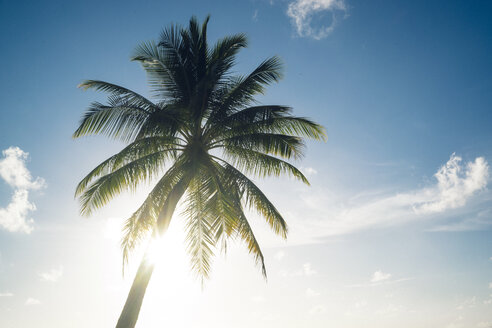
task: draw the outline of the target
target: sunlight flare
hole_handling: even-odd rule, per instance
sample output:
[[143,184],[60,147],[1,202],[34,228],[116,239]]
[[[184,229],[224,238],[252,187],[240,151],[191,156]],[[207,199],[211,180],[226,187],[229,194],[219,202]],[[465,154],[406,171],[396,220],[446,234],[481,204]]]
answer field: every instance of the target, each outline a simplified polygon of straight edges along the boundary
[[165,237],[159,237],[155,238],[152,238],[147,251],[146,259],[150,264],[155,265],[163,261],[164,257],[163,255],[163,251],[165,248]]

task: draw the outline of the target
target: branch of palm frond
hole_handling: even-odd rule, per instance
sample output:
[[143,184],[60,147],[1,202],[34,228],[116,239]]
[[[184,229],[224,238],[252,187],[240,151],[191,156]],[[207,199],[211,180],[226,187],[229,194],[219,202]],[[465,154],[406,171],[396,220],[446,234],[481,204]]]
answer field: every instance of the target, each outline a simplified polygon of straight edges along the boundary
[[[220,213],[215,219],[213,227],[215,231],[215,241],[223,240],[223,247],[226,247],[226,239],[234,233],[236,235],[246,243],[249,253],[254,255],[255,262],[261,265],[262,273],[266,279],[266,271],[263,254],[250,225],[244,213],[241,201],[245,192],[245,188],[240,186],[240,180],[236,180],[237,176],[236,172],[232,171],[216,162],[213,163],[222,181],[222,187],[212,199],[209,205],[213,209],[218,207],[213,200],[220,191],[220,196],[227,198],[228,210],[226,213]],[[285,222],[282,223],[283,227],[286,227]]]
[[94,89],[98,91],[106,92],[119,97],[136,105],[138,104],[143,109],[150,113],[159,109],[154,103],[143,96],[133,91],[118,85],[110,83],[104,81],[94,80],[87,80],[78,85],[79,87],[85,90],[90,89]]
[[85,188],[80,198],[81,204],[81,211],[83,215],[90,215],[94,209],[100,208],[106,204],[115,196],[124,190],[134,191],[140,182],[148,182],[155,178],[157,174],[161,172],[167,160],[173,158],[174,152],[180,149],[171,148],[168,150],[155,152],[144,156],[126,164],[107,174],[102,176]]
[[302,157],[305,145],[303,141],[300,137],[282,134],[264,133],[249,133],[226,138],[217,141],[211,144],[211,149],[215,148],[230,147],[236,147],[248,149],[263,153],[281,157],[287,159],[293,158],[298,159]]
[[201,278],[208,278],[211,266],[211,259],[214,253],[215,242],[212,230],[212,219],[204,207],[205,196],[204,192],[208,189],[206,181],[213,180],[209,177],[204,180],[200,179],[193,179],[189,187],[183,213],[186,218],[186,230],[187,234],[186,239],[188,251],[191,257],[191,262],[192,268]]
[[151,90],[156,95],[171,99],[180,100],[185,103],[191,98],[191,89],[184,63],[179,54],[175,49],[163,47],[161,43],[157,44],[152,41],[141,43],[135,50],[131,60],[140,62],[147,73],[148,78]]
[[218,161],[219,161],[224,168],[229,179],[238,185],[246,208],[253,210],[262,216],[267,222],[273,231],[284,238],[287,238],[288,229],[287,224],[276,208],[259,188],[247,177],[240,171],[226,161],[217,157],[213,157]]
[[274,176],[278,177],[284,174],[287,174],[309,185],[309,182],[302,172],[293,165],[281,159],[253,150],[235,146],[226,146],[222,148],[225,160],[230,162],[231,165],[248,174],[262,178],[269,176]]
[[264,120],[260,120],[249,123],[227,124],[217,126],[216,131],[210,131],[211,136],[215,139],[220,138],[228,138],[251,134],[261,133],[268,134],[277,134],[295,137],[303,138],[303,137],[316,140],[326,140],[326,133],[323,127],[305,118],[288,116],[286,117],[268,118]]
[[177,143],[179,140],[175,137],[165,137],[158,136],[139,139],[131,143],[118,153],[110,157],[97,166],[85,177],[81,180],[76,189],[75,196],[79,196],[86,188],[88,184],[96,178],[112,172],[131,162],[143,157],[161,151],[170,151],[169,155],[172,160],[176,155],[176,151],[181,150],[181,144]]
[[246,108],[229,114],[221,118],[212,116],[209,118],[208,125],[205,136],[208,140],[237,136],[254,133],[266,133],[281,134],[300,137],[305,137],[317,140],[326,140],[326,132],[323,127],[306,118],[300,117],[296,117],[289,115],[291,108],[284,106],[257,106]]
[[244,107],[254,101],[254,96],[263,93],[265,89],[265,87],[273,82],[277,82],[281,77],[281,60],[277,57],[271,57],[260,64],[253,72],[246,76],[230,77],[228,82],[224,82],[221,88],[216,94],[221,96],[221,100],[216,102],[221,104],[217,109],[211,113],[211,118],[210,123],[217,121],[217,118],[220,118],[227,114],[232,108]]
[[91,106],[85,113],[78,128],[73,134],[73,138],[77,138],[84,136],[98,134],[102,134],[111,138],[120,139],[126,142],[132,140],[138,133],[140,129],[146,122],[149,114],[139,107],[123,103],[114,105],[105,105],[95,102]]

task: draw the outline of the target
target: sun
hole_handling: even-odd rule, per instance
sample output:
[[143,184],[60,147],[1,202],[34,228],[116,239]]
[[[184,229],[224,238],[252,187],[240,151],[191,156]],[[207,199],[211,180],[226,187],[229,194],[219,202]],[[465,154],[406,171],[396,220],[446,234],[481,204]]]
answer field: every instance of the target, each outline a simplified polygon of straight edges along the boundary
[[[129,289],[132,278],[132,273],[136,270],[141,258],[145,253],[148,263],[155,266],[154,273],[147,290],[144,305],[139,316],[139,326],[150,328],[160,328],[166,323],[176,327],[190,327],[193,323],[193,317],[187,316],[187,309],[197,306],[198,302],[203,298],[202,287],[191,271],[189,257],[186,251],[185,224],[183,218],[178,215],[174,218],[169,227],[162,237],[154,238],[142,243],[132,254],[127,270],[130,274],[125,275],[121,284],[115,284],[112,279],[106,283],[115,285],[115,289],[121,292],[118,297],[124,299]],[[103,236],[106,240],[107,245],[111,245],[108,261],[112,261],[111,268],[121,265],[121,250],[119,244],[121,237],[124,220],[120,218],[109,218],[102,229]],[[161,317],[163,308],[167,309],[165,318]],[[118,275],[122,272],[115,269],[114,274]]]
[[146,257],[149,262],[157,266],[163,265],[165,263],[167,265],[171,264],[179,266],[186,264],[187,260],[186,252],[183,249],[184,240],[182,231],[180,230],[181,226],[175,222],[175,224],[170,226],[168,230],[161,237],[154,237],[150,240],[146,250]]
[[[194,318],[189,316],[189,308],[196,307],[198,303],[202,298],[202,291],[200,283],[191,273],[189,259],[184,246],[185,244],[183,225],[178,216],[163,236],[159,238],[152,238],[146,249],[147,259],[151,264],[155,265],[155,269],[147,291],[145,302],[139,317],[141,327],[156,328],[162,327],[166,324],[175,327],[190,327]],[[162,316],[163,309],[167,309],[165,317]]]

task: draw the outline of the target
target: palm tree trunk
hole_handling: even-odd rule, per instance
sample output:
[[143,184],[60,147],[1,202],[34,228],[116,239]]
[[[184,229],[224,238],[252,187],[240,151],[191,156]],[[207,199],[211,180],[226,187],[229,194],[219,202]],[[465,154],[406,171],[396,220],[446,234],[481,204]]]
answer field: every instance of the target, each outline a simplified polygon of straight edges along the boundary
[[[146,252],[140,264],[126,301],[117,323],[116,328],[134,328],[136,324],[143,301],[147,287],[150,281],[154,268],[154,264],[150,261],[149,261],[147,252]],[[185,191],[189,181],[183,179],[175,186],[164,203],[164,207],[159,215],[157,222],[156,231],[160,237],[162,236],[168,227],[175,209],[180,198],[181,198]]]
[[131,328],[135,327],[143,301],[145,293],[154,269],[154,264],[147,260],[146,253],[140,264],[123,309],[116,326],[116,328]]

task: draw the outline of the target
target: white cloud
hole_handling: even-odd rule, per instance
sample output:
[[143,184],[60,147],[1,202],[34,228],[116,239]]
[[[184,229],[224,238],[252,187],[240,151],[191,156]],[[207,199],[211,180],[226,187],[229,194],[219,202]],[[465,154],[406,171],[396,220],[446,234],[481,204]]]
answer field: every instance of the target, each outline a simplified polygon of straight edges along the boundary
[[492,288],[492,282],[490,282],[488,286],[491,290]]
[[[298,35],[302,37],[311,37],[318,40],[328,36],[335,28],[340,15],[346,16],[347,8],[344,0],[295,0],[288,5],[287,14],[291,19],[296,29]],[[329,14],[331,20],[328,25],[313,26],[312,19],[324,14]]]
[[305,292],[306,297],[308,298],[312,298],[320,295],[320,293],[310,288],[307,288]]
[[44,184],[44,180],[40,178],[33,179],[30,173],[25,166],[29,154],[16,147],[10,147],[2,152],[4,158],[0,162],[0,177],[6,181],[11,187],[18,189],[40,189]]
[[309,310],[309,314],[313,315],[322,313],[326,312],[326,306],[324,305],[316,305]]
[[475,307],[477,303],[477,299],[476,296],[472,296],[474,297],[465,300],[460,304],[457,306],[457,310],[463,310],[467,308],[473,308]]
[[32,226],[33,220],[28,218],[28,214],[36,209],[35,205],[28,200],[30,190],[37,190],[45,186],[45,181],[41,178],[34,179],[29,171],[26,167],[26,162],[28,159],[28,153],[23,151],[17,147],[10,147],[2,152],[4,158],[0,160],[0,176],[14,191],[10,203],[4,208],[0,208],[0,226],[10,232],[19,232],[30,233],[33,228]]
[[30,233],[33,229],[32,225],[33,221],[27,218],[28,214],[36,209],[35,204],[31,203],[28,198],[29,194],[28,190],[16,190],[13,195],[10,202],[6,208],[0,208],[0,226],[7,230],[11,232],[19,232]]
[[10,297],[14,296],[14,294],[10,292],[2,292],[4,293],[0,293],[0,297]]
[[51,269],[50,271],[42,273],[39,273],[39,276],[41,281],[50,282],[57,282],[63,275],[64,270],[63,266],[59,266],[61,267],[55,269]]
[[284,251],[280,250],[274,255],[274,258],[278,261],[280,261],[285,257],[286,253]]
[[26,300],[25,305],[37,305],[42,303],[37,299],[31,297]]
[[372,283],[376,283],[380,282],[385,281],[391,278],[391,274],[382,272],[383,271],[377,271],[373,273],[371,280]]
[[294,271],[290,271],[282,270],[278,273],[283,277],[297,277],[304,276],[309,277],[314,275],[317,274],[317,271],[313,269],[311,263],[307,262],[309,263],[304,263],[301,270]]
[[461,165],[462,158],[453,153],[449,161],[439,169],[437,173],[434,175],[438,182],[436,188],[422,191],[427,196],[429,200],[415,204],[415,209],[417,213],[431,213],[442,212],[448,209],[452,209],[464,206],[469,198],[478,191],[484,189],[487,183],[489,174],[488,171],[488,164],[483,157],[478,157],[472,162],[468,162],[465,166]]
[[256,303],[263,303],[267,300],[261,295],[256,295],[258,296],[251,297],[251,301],[252,301]]
[[301,167],[301,170],[305,176],[310,177],[317,174],[318,172],[317,170],[311,167]]
[[[441,167],[434,176],[436,182],[425,187],[399,193],[377,192],[366,192],[359,196],[349,199],[341,199],[334,193],[327,190],[316,190],[312,192],[301,194],[303,205],[298,214],[294,212],[288,219],[292,228],[290,238],[290,243],[305,243],[316,242],[321,238],[329,236],[341,235],[368,228],[389,226],[403,223],[414,220],[433,219],[441,218],[460,208],[464,211],[467,204],[482,191],[486,189],[489,177],[489,165],[483,157],[478,157],[472,161],[463,164],[461,157],[452,154],[448,162]],[[459,230],[482,227],[486,224],[491,224],[489,212],[483,210],[472,218],[468,217],[453,227],[448,226],[435,228],[441,230]],[[302,220],[296,219],[302,216]]]
[[492,225],[492,221],[490,219],[492,216],[492,209],[486,209],[476,213],[468,215],[463,219],[453,222],[449,222],[434,227],[428,230],[431,231],[477,231],[482,230],[488,226]]
[[464,328],[464,325],[462,323],[458,322],[453,322],[455,323],[451,323],[446,326],[446,328]]
[[478,328],[492,328],[492,322],[479,322],[477,325]]
[[397,305],[393,304],[387,304],[387,305],[375,311],[375,314],[379,316],[383,316],[387,317],[390,316],[394,316],[401,312],[405,310],[402,306]]
[[252,15],[252,20],[256,22],[258,21],[258,10],[257,8],[254,12],[253,17]]
[[312,268],[311,263],[305,263],[303,266],[303,274],[308,277],[313,275],[318,274],[316,273],[318,272],[313,269]]
[[[409,281],[415,279],[413,278],[409,278],[391,279],[391,274],[384,273],[380,271],[376,271],[372,276],[370,281],[365,283],[357,284],[347,285],[347,287],[354,288],[361,288],[374,287],[382,285],[385,285],[396,284]],[[384,296],[387,298],[392,298],[391,294],[387,295]]]

